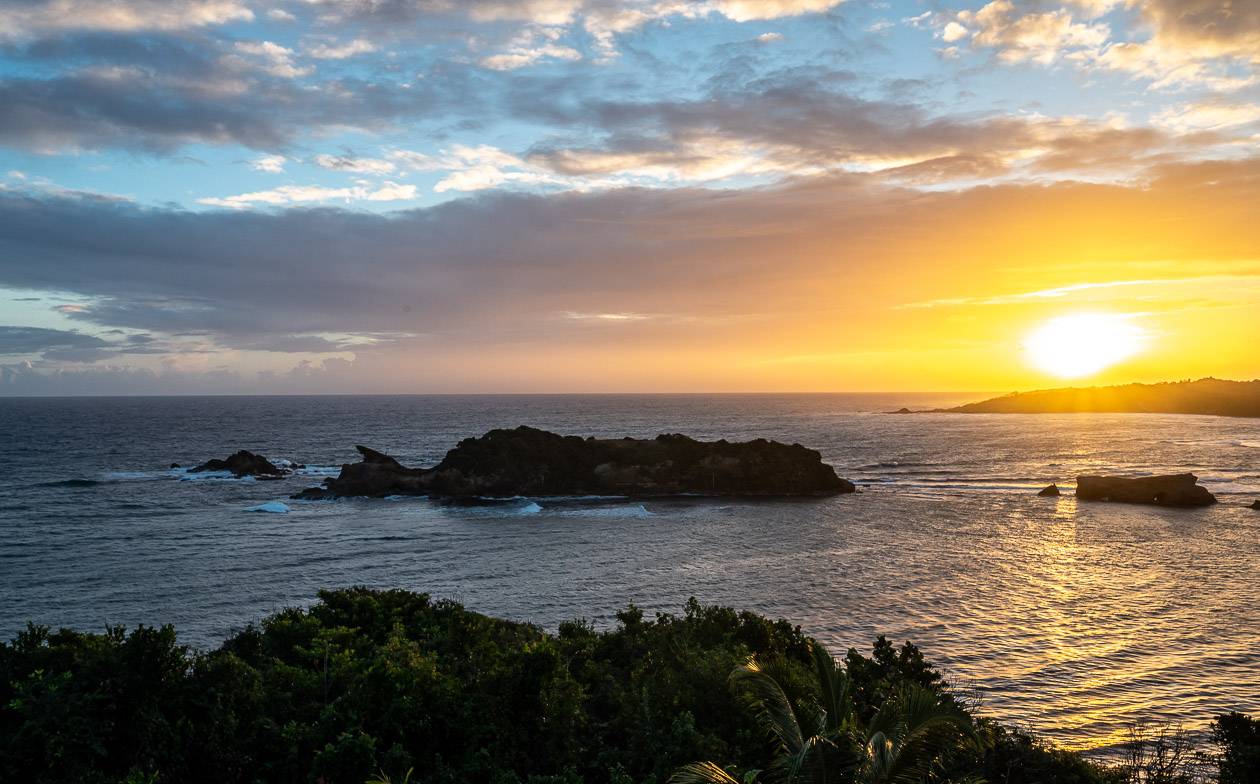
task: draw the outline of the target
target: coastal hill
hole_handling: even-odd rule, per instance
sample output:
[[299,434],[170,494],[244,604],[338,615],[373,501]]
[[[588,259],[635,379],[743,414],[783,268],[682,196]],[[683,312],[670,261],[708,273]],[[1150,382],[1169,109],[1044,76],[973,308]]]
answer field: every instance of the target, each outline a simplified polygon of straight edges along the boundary
[[1260,417],[1260,380],[1243,382],[1207,378],[1191,381],[1080,388],[1064,388],[1018,393],[937,411],[948,413],[1157,413],[1211,415],[1242,417]]

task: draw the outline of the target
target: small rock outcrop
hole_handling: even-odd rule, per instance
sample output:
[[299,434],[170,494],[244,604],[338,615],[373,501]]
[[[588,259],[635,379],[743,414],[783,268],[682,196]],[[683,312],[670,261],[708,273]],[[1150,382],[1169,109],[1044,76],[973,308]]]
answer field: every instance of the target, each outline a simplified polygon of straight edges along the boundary
[[1260,511],[1260,500],[1258,500],[1253,502],[1249,508],[1255,510]]
[[1172,507],[1199,507],[1213,505],[1218,501],[1211,492],[1197,484],[1198,479],[1194,474],[1183,474],[1132,478],[1101,476],[1081,476],[1077,478],[1076,497],[1083,500],[1091,500],[1147,504]]
[[429,495],[446,497],[509,496],[612,495],[639,497],[682,495],[725,496],[821,496],[854,492],[856,488],[822,461],[819,453],[797,444],[789,445],[760,439],[742,443],[698,441],[682,435],[662,435],[650,440],[585,438],[559,435],[526,426],[510,430],[493,430],[483,436],[463,440],[432,469],[407,468],[390,457],[364,447],[356,447],[363,456],[362,463],[343,465],[340,476],[326,480],[324,488],[310,488],[294,497],[308,499],[344,496]]
[[361,463],[342,464],[339,476],[325,480],[325,486],[305,489],[292,498],[304,500],[317,500],[327,498],[357,496],[381,497],[389,495],[425,495],[429,493],[428,470],[407,468],[393,458],[375,450],[360,445],[355,447],[362,457]]
[[229,472],[238,478],[250,476],[260,479],[279,479],[285,476],[286,472],[269,461],[264,457],[242,449],[223,460],[217,459],[212,459],[189,470],[190,473],[216,472]]
[[1061,495],[1061,492],[1056,483],[1053,483],[1037,493],[1038,497],[1057,497]]

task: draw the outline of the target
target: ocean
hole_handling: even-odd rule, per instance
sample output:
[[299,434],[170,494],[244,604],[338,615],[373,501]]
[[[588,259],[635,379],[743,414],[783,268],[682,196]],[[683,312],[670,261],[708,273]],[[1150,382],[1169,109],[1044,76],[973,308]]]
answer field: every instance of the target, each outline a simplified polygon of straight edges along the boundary
[[[28,622],[100,631],[108,625],[175,624],[185,643],[205,649],[278,608],[312,603],[321,588],[363,585],[429,592],[486,613],[554,627],[577,617],[605,626],[630,602],[650,612],[680,612],[688,597],[790,619],[839,653],[851,646],[866,651],[877,635],[914,643],[989,715],[1031,729],[1070,749],[1104,751],[1125,739],[1129,723],[1141,719],[1198,729],[1226,710],[1260,711],[1260,513],[1245,507],[1260,496],[1260,420],[1154,415],[885,415],[884,411],[962,402],[949,396],[903,395],[644,395],[116,398],[0,399],[0,638],[9,639]],[[468,507],[407,498],[293,502],[287,496],[356,460],[355,443],[374,447],[413,465],[431,465],[463,437],[522,424],[579,435],[651,437],[663,432],[739,440],[762,437],[809,445],[861,488],[860,494],[808,500],[521,498]],[[1069,487],[1080,473],[1148,474],[1184,471],[1197,473],[1223,503],[1199,511],[1075,502]],[[305,464],[308,469],[282,482],[195,478],[178,469],[243,448]],[[1070,490],[1063,498],[1039,498],[1034,493],[1054,480]],[[247,511],[273,500],[289,504],[288,514]]]

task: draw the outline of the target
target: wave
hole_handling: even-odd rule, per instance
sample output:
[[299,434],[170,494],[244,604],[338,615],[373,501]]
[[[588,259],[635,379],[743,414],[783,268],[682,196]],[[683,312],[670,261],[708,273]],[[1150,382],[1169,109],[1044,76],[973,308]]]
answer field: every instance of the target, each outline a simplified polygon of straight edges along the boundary
[[159,479],[170,475],[171,471],[111,471],[104,474],[105,481],[119,481],[150,480]]
[[242,510],[247,512],[270,513],[277,513],[282,514],[289,513],[292,509],[286,504],[279,501],[268,501]]
[[79,479],[68,479],[70,480],[51,481],[35,485],[36,487],[61,488],[81,488],[94,487],[102,484],[102,482],[97,480]]

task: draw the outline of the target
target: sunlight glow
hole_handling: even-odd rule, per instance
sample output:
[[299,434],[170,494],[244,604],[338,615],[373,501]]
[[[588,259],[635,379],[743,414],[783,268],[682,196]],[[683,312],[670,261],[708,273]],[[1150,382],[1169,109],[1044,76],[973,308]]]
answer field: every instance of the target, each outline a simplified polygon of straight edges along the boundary
[[1148,336],[1145,330],[1133,323],[1129,315],[1095,314],[1064,315],[1047,321],[1029,334],[1023,345],[1032,365],[1050,374],[1065,378],[1077,378],[1091,375],[1138,354],[1145,346]]

